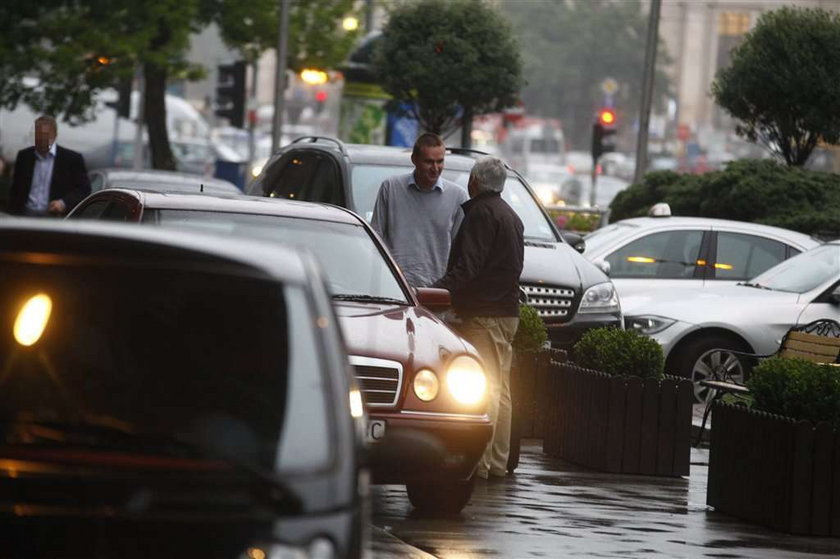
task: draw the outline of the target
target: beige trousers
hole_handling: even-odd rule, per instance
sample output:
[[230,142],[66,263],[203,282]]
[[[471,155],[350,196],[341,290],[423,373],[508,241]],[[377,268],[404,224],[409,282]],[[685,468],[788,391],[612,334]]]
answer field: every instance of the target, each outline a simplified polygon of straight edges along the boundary
[[518,326],[519,317],[475,317],[465,320],[458,328],[461,335],[474,345],[482,359],[487,376],[489,392],[488,415],[494,423],[493,435],[477,467],[477,476],[486,477],[488,473],[495,476],[502,476],[506,475],[510,443],[511,417],[510,372],[512,353],[512,342]]

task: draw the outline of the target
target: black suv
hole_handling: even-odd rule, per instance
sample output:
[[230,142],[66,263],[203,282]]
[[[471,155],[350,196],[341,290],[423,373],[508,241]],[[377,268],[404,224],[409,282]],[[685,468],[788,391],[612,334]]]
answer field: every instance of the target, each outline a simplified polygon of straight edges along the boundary
[[[521,218],[525,229],[525,261],[520,283],[528,298],[528,303],[536,308],[548,327],[553,347],[568,348],[589,328],[608,325],[621,326],[621,311],[617,293],[606,275],[565,242],[523,177],[510,167],[503,197]],[[329,203],[349,208],[370,221],[379,185],[389,176],[412,172],[411,149],[406,148],[353,144],[346,144],[334,138],[310,136],[299,138],[276,152],[264,167],[262,172],[247,189],[251,195]],[[486,153],[473,150],[450,148],[447,153],[443,176],[466,190],[469,173],[476,159]]]

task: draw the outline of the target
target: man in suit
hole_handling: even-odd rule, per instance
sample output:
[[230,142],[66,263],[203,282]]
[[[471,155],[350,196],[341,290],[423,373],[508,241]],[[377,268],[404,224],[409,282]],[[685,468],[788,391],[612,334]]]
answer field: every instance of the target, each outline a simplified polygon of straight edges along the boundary
[[9,194],[9,205],[8,210],[10,214],[32,216],[63,216],[89,194],[91,189],[83,156],[76,152],[56,145],[57,127],[56,119],[45,115],[35,119],[35,146],[21,150],[17,155],[12,184]]

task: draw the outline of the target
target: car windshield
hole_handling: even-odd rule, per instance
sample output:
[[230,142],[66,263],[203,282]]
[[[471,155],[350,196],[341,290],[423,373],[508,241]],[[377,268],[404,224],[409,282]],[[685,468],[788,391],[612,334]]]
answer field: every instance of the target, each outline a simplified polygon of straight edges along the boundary
[[[320,351],[303,325],[315,323],[301,302],[302,288],[228,273],[114,264],[50,264],[43,259],[36,263],[4,262],[0,286],[0,445],[31,444],[172,456],[175,451],[192,458],[229,457],[263,471],[324,468],[329,462],[330,413],[318,369],[310,363]],[[22,326],[46,296],[51,306],[40,329]],[[191,444],[177,450],[165,441],[183,441]],[[194,454],[189,450],[204,449],[212,452]]]
[[[548,219],[542,212],[538,203],[526,189],[524,184],[517,177],[508,177],[502,196],[514,210],[523,222],[525,238],[554,242],[558,240]],[[356,212],[367,220],[371,220],[376,197],[379,187],[386,178],[411,172],[411,167],[403,166],[361,165],[353,166],[352,175],[352,186]],[[444,170],[443,177],[466,190],[469,177],[469,171]]]
[[617,241],[628,237],[638,227],[623,223],[615,223],[596,229],[584,236],[587,252],[594,253],[598,251],[601,247],[610,246]]
[[335,295],[360,295],[403,304],[410,304],[399,281],[375,241],[361,224],[340,223],[283,216],[250,214],[245,213],[158,209],[144,212],[144,221],[151,221],[166,226],[187,227],[213,233],[260,239],[303,247],[311,251],[316,257],[325,273],[330,291]]
[[840,279],[840,244],[831,243],[819,246],[782,262],[747,282],[774,290],[798,293],[805,293],[826,283]]

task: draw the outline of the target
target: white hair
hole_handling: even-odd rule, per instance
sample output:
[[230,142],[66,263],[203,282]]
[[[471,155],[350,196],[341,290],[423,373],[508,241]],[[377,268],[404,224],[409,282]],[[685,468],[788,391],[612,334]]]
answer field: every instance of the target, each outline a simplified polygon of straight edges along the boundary
[[472,169],[470,175],[475,181],[479,193],[484,192],[491,192],[500,193],[503,191],[505,182],[507,178],[507,170],[503,161],[497,157],[489,156],[483,156],[477,160]]

